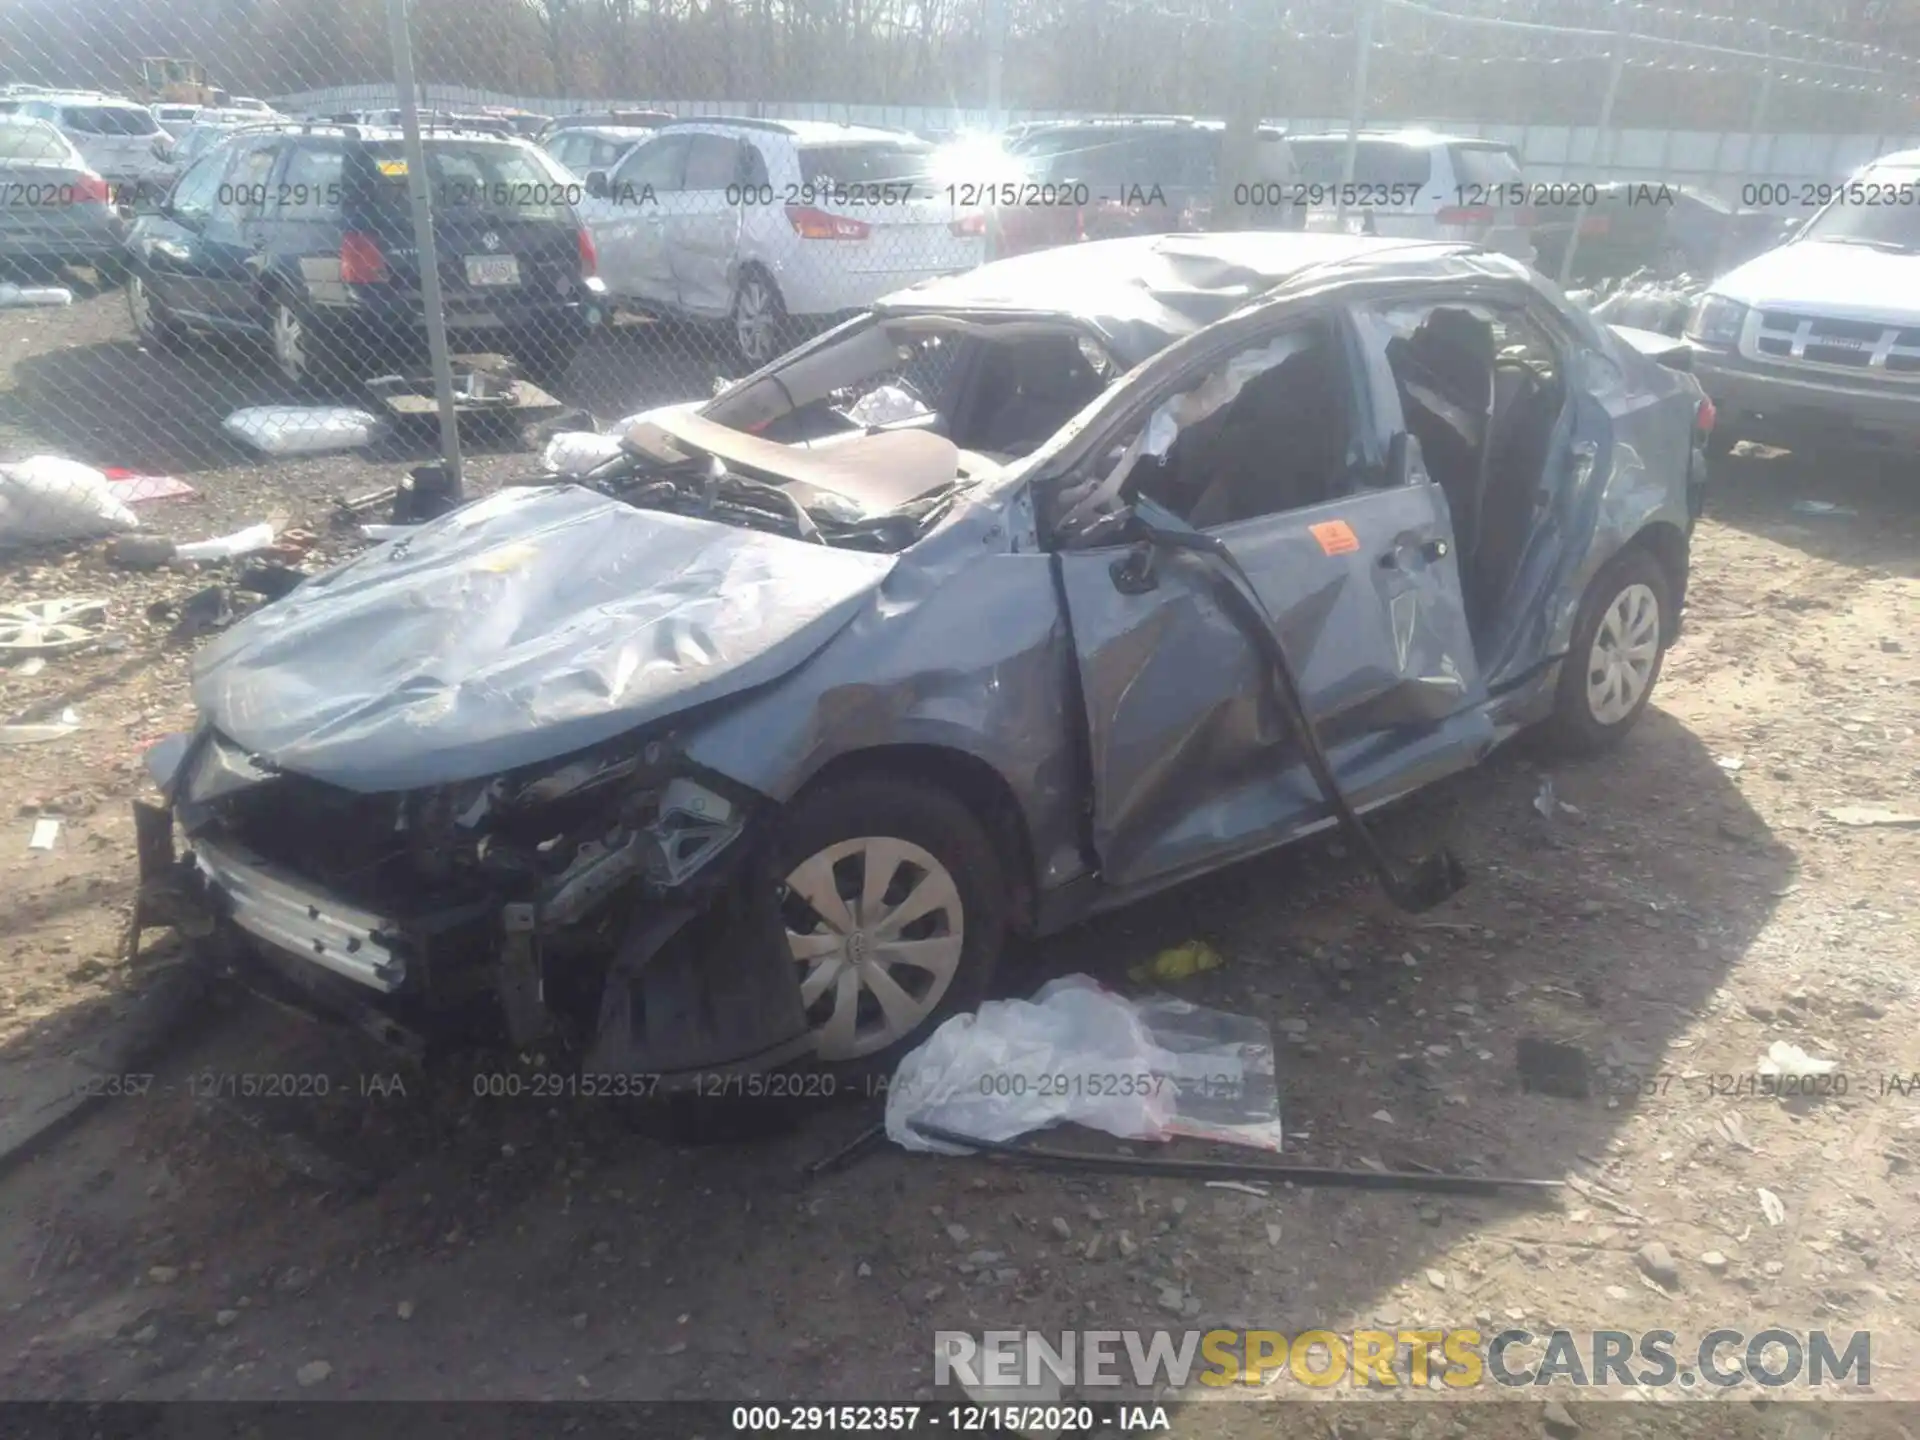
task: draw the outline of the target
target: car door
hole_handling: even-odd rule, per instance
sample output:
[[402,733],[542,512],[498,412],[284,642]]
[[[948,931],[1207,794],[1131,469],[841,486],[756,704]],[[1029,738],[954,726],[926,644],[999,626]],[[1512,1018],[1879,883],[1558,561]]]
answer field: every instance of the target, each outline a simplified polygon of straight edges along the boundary
[[742,141],[733,136],[697,133],[689,136],[681,190],[663,197],[666,249],[673,274],[679,308],[695,316],[718,317],[732,309],[735,258],[739,250],[743,193],[740,187],[745,164]]
[[615,296],[670,308],[675,303],[677,291],[666,244],[664,205],[681,190],[689,136],[676,132],[641,144],[611,174],[606,194],[586,198],[580,210],[596,243],[602,278]]
[[[1092,490],[1129,470],[1125,457],[1103,482],[1096,468],[1130,451],[1136,456],[1122,492],[1159,506],[1171,525],[1215,535],[1229,550],[1274,622],[1302,684],[1303,700],[1348,795],[1361,808],[1470,763],[1491,743],[1455,560],[1446,502],[1409,445],[1379,431],[1371,382],[1350,317],[1338,309],[1264,328],[1244,326],[1228,347],[1200,350],[1145,399],[1144,409],[1095,445],[1095,470],[1073,481]],[[1080,545],[1066,538],[1058,557],[1085,705],[1093,790],[1093,844],[1109,885],[1150,888],[1332,822],[1266,664],[1221,597],[1222,578],[1204,558],[1108,541]],[[1213,500],[1224,483],[1239,496],[1234,504]]]
[[226,177],[216,189],[214,203],[200,236],[201,284],[205,314],[216,322],[234,328],[253,328],[262,322],[259,300],[260,266],[271,226],[266,216],[273,193],[272,181],[280,153],[280,142],[270,137],[237,143]]
[[140,220],[133,244],[144,287],[166,310],[183,317],[204,318],[212,307],[212,291],[208,276],[210,253],[205,234],[235,152],[222,147],[202,157],[183,174],[173,188],[162,213]]

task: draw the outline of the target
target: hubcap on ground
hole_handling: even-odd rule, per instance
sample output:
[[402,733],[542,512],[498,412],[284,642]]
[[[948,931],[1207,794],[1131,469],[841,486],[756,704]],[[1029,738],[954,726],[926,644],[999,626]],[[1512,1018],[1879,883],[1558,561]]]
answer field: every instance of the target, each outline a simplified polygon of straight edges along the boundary
[[1617,723],[1631,714],[1650,686],[1659,650],[1660,617],[1658,600],[1649,586],[1638,582],[1623,589],[1609,606],[1596,633],[1587,665],[1587,699],[1594,721],[1608,725]]
[[750,278],[742,282],[736,301],[735,318],[737,342],[743,355],[757,363],[772,359],[774,339],[774,304],[772,295],[764,282],[756,278]]
[[829,845],[798,865],[786,879],[783,909],[790,949],[801,972],[801,994],[823,1061],[848,1061],[888,1047],[918,1027],[940,1003],[956,973],[964,943],[963,904],[952,875],[933,855],[908,840],[872,835]]

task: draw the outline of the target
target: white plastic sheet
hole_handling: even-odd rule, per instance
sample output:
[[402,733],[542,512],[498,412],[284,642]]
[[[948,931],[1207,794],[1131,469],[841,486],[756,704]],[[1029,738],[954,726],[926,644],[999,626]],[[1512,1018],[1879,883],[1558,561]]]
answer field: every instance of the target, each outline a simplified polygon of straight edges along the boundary
[[362,447],[372,442],[381,425],[377,416],[358,408],[325,406],[311,407],[265,406],[244,408],[230,414],[222,424],[225,432],[265,453],[276,455],[307,454]]
[[114,532],[138,528],[139,522],[133,511],[116,496],[106,476],[98,470],[63,457],[38,455],[0,467],[0,543],[38,543],[93,538]]
[[174,551],[176,558],[191,561],[209,561],[239,557],[268,549],[274,542],[275,532],[271,522],[260,522],[227,535],[178,544]]
[[1279,1151],[1282,1139],[1270,1035],[1264,1023],[1161,995],[1133,1002],[1078,974],[1051,981],[1028,1000],[992,1001],[948,1021],[900,1063],[889,1088],[885,1122],[888,1136],[906,1149],[956,1154],[964,1151],[916,1135],[909,1126],[917,1122],[987,1141],[1004,1141],[1061,1123],[1076,1123],[1126,1139],[1161,1141],[1186,1136]]

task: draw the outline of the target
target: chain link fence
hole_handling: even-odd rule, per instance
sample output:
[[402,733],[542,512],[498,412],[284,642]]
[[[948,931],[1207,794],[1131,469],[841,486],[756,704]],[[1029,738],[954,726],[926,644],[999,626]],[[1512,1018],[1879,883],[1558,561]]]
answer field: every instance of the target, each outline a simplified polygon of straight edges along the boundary
[[54,459],[0,470],[0,546],[113,527],[184,476],[213,504],[203,522],[273,520],[420,465],[420,485],[494,484],[536,471],[540,426],[602,427],[649,406],[696,399],[887,293],[1000,256],[1142,230],[1305,226],[1325,199],[1339,213],[1375,158],[1348,130],[1421,119],[1485,140],[1424,159],[1417,183],[1460,191],[1418,223],[1469,210],[1464,190],[1534,172],[1574,178],[1688,167],[1725,183],[1789,172],[1831,180],[1916,127],[1902,13],[1877,4],[1706,15],[1617,0],[1377,0],[1276,5],[1239,0],[965,0],[230,0],[189,11],[157,0],[6,3],[0,126],[0,460]]

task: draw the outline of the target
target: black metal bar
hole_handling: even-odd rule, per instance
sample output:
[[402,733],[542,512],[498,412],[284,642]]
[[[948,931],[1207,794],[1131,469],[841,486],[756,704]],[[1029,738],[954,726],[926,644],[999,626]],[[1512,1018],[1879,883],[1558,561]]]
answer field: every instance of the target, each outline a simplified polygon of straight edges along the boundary
[[1457,1174],[1334,1169],[1242,1161],[1220,1161],[1172,1157],[1107,1155],[1066,1151],[1006,1142],[987,1141],[923,1123],[909,1121],[909,1128],[922,1138],[967,1149],[995,1158],[1015,1161],[1049,1169],[1086,1170],[1204,1180],[1252,1180],[1308,1186],[1480,1195],[1495,1195],[1510,1191],[1540,1195],[1563,1189],[1563,1181],[1520,1177],[1488,1177]]

